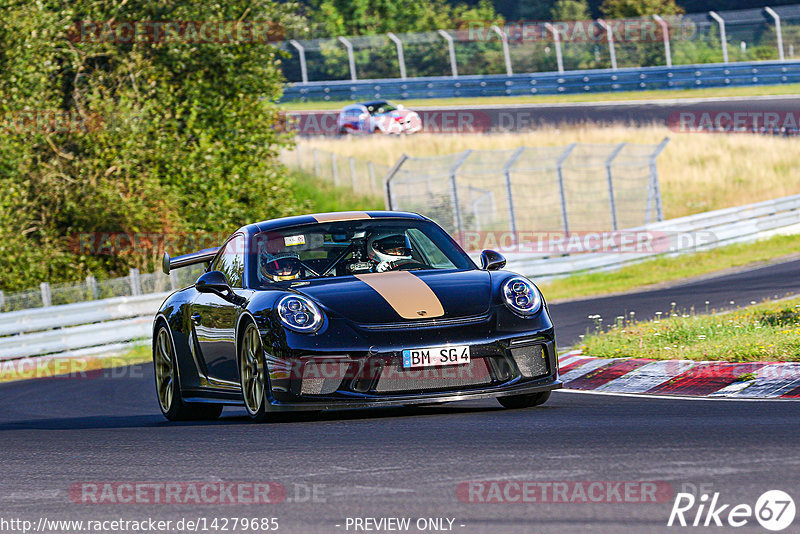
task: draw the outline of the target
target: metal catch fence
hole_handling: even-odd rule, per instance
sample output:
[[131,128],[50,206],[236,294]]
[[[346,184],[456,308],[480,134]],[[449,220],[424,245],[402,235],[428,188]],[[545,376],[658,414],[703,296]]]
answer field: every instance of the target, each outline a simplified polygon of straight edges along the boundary
[[669,142],[668,138],[657,145],[637,145],[633,144],[603,145],[574,144],[554,147],[522,147],[506,150],[470,150],[457,154],[420,158],[402,156],[389,172],[385,182],[387,209],[418,212],[431,217],[453,234],[468,231],[501,231],[561,230],[565,232],[586,230],[599,231],[629,228],[663,220],[656,159]]
[[321,179],[329,181],[338,187],[350,188],[356,193],[362,196],[382,196],[384,178],[389,170],[389,166],[358,158],[344,156],[335,153],[298,144],[291,150],[283,149],[281,153],[281,161],[287,166],[300,169]]

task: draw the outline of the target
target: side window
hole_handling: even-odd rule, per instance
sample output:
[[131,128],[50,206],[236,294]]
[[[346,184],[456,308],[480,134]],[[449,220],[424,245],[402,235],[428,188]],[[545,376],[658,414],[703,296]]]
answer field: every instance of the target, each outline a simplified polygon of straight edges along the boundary
[[238,288],[243,288],[242,284],[244,271],[244,236],[240,234],[230,240],[222,251],[214,260],[211,265],[211,270],[217,270],[224,273],[231,287]]
[[412,228],[407,231],[410,239],[421,251],[431,267],[439,269],[452,269],[456,267],[430,239],[427,235],[418,229]]

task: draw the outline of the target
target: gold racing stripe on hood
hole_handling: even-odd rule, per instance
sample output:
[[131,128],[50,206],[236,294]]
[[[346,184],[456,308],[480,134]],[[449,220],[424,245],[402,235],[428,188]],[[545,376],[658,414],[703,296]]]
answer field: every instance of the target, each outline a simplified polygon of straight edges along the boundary
[[444,310],[437,296],[425,282],[410,272],[406,271],[393,271],[382,273],[373,273],[354,275],[360,280],[368,285],[382,296],[394,310],[404,319],[422,319],[439,317],[444,315]]
[[348,212],[344,212],[328,213],[312,215],[316,220],[319,223],[353,220],[366,219],[370,219],[371,217],[368,213],[359,211],[352,211]]

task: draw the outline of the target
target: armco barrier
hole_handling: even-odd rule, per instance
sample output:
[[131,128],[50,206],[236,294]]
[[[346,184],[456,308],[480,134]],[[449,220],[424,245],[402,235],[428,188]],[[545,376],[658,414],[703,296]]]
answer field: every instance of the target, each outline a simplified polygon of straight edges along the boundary
[[381,98],[412,99],[459,97],[545,95],[666,89],[686,89],[710,87],[770,85],[800,82],[800,61],[766,61],[729,64],[703,64],[668,67],[648,67],[521,74],[421,78],[315,82],[287,84],[281,101],[349,101]]
[[113,350],[122,350],[135,341],[149,337],[154,314],[169,293],[159,293],[133,297],[122,297],[4,313],[0,317],[0,361],[47,355],[67,356],[96,355]]
[[[508,255],[508,269],[539,280],[571,275],[580,272],[607,271],[663,255],[677,255],[736,243],[752,241],[780,230],[800,224],[800,194],[745,206],[723,209],[655,223],[626,230],[626,232],[650,232],[669,240],[673,236],[702,233],[703,238],[700,246],[691,240],[670,246],[668,252],[646,253],[627,253],[613,252],[558,255],[549,254],[528,254]],[[667,247],[655,247],[663,252]]]

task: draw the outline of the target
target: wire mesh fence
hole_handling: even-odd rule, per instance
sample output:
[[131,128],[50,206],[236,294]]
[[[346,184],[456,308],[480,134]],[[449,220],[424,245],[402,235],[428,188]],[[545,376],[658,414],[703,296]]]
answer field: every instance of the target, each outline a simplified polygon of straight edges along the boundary
[[385,34],[372,36],[340,37],[286,41],[277,44],[290,56],[281,64],[288,82],[301,82],[526,73],[612,68],[660,66],[763,60],[796,59],[800,54],[800,4],[777,7],[689,14],[674,16],[632,18],[623,20],[558,22],[515,22],[499,27],[489,22],[471,22],[458,29],[433,32]]
[[388,209],[417,212],[431,217],[451,233],[458,234],[467,231],[522,231],[561,230],[568,234],[572,231],[602,231],[632,228],[663,219],[656,161],[669,139],[657,145],[595,145],[577,144],[555,147],[524,147],[508,150],[469,150],[458,154],[421,158],[402,156],[385,180]]
[[84,282],[62,283],[54,284],[42,283],[39,288],[7,293],[0,291],[0,312],[7,312],[49,306],[68,304],[116,297],[133,296],[165,292],[192,285],[203,270],[203,266],[190,266],[172,271],[169,276],[160,272],[141,274],[133,268],[127,276],[98,281],[90,275]]
[[329,182],[338,187],[350,188],[361,196],[383,196],[383,181],[389,170],[388,166],[375,163],[363,159],[339,155],[335,153],[298,144],[291,150],[283,149],[281,153],[282,162],[287,166],[299,169]]

